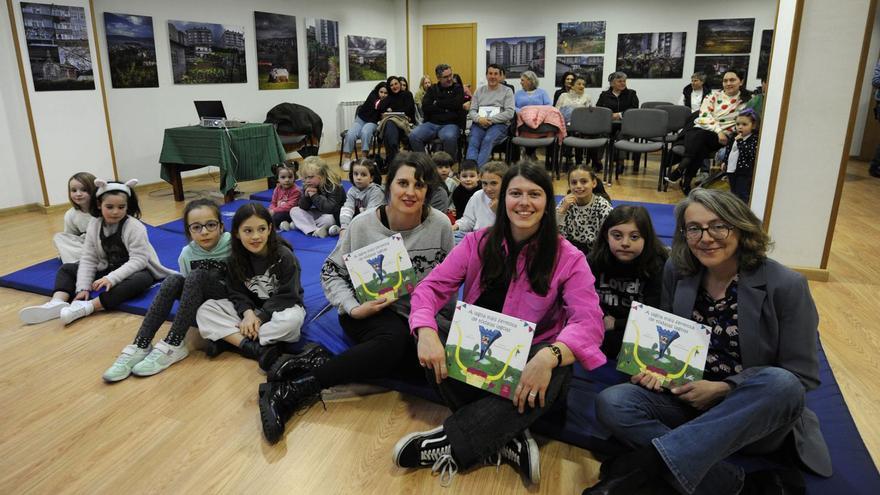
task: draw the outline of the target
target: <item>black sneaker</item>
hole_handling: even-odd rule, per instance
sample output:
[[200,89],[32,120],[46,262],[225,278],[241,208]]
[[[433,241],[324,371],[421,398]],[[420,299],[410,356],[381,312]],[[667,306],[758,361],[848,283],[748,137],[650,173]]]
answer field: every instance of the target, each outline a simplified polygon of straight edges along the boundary
[[434,429],[423,432],[416,432],[406,435],[397,442],[393,451],[393,460],[398,467],[412,468],[432,466],[442,455],[451,455],[451,447],[442,425]]
[[516,467],[529,483],[537,485],[540,481],[540,467],[539,450],[537,444],[527,428],[522,433],[518,435],[499,450],[501,458]]

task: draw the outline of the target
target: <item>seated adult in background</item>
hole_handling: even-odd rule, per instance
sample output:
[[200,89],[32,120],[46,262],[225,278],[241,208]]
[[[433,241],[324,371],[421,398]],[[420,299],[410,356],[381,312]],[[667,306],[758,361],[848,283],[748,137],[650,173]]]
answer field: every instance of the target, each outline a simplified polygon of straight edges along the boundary
[[424,74],[420,79],[418,88],[414,94],[414,102],[416,106],[416,113],[420,123],[423,117],[422,100],[428,88],[430,88],[432,84],[430,77]]
[[401,84],[401,90],[404,91],[412,93],[409,91],[408,80],[403,76],[398,76],[398,78]]
[[664,270],[661,308],[713,328],[703,379],[665,391],[660,387],[655,374],[639,373],[626,383],[611,387],[599,393],[596,406],[597,419],[620,441],[633,450],[603,465],[601,482],[583,494],[640,493],[649,488],[660,494],[663,481],[679,492],[719,495],[751,493],[752,476],[724,459],[737,452],[763,454],[792,449],[803,465],[823,476],[831,475],[831,461],[815,414],[804,407],[805,393],[819,385],[817,346],[818,315],[805,277],[766,257],[771,242],[758,219],[745,203],[728,191],[697,189],[675,207],[676,235]]
[[317,349],[302,355],[282,355],[267,373],[267,383],[261,386],[259,404],[264,435],[271,444],[276,442],[283,436],[286,421],[297,411],[308,407],[319,400],[322,389],[358,380],[384,377],[409,370],[418,373],[415,344],[409,332],[410,296],[406,295],[398,299],[383,297],[362,303],[358,300],[344,261],[344,256],[360,248],[399,233],[411,258],[416,278],[421,280],[444,259],[453,247],[452,231],[444,214],[428,206],[427,199],[440,184],[433,163],[427,155],[405,152],[398,155],[390,167],[385,190],[387,205],[365,211],[353,219],[324,263],[321,272],[321,284],[328,301],[339,311],[339,323],[354,345],[340,355],[333,357]]
[[463,109],[467,111],[470,110],[473,93],[472,93],[469,85],[465,85],[459,74],[455,73],[453,77],[454,84],[461,86],[463,90],[465,100],[463,104]]
[[506,70],[503,66],[499,66],[501,67],[501,81],[500,83],[504,86],[510,89],[514,93],[516,92],[516,88],[506,80]]
[[[395,446],[393,456],[397,466],[408,468],[431,467],[441,473],[441,484],[448,484],[457,471],[472,468],[493,457],[511,463],[533,484],[541,480],[538,447],[527,428],[546,412],[558,398],[564,397],[575,361],[592,370],[607,361],[599,348],[604,330],[593,278],[583,253],[559,236],[553,211],[553,187],[550,176],[542,167],[528,161],[512,166],[504,176],[499,195],[497,220],[492,227],[469,234],[415,289],[409,321],[411,330],[418,339],[418,358],[452,412],[443,425],[427,432],[413,433],[402,438]],[[448,377],[444,344],[450,330],[437,322],[436,314],[447,301],[453,300],[462,286],[464,302],[537,323],[527,363],[510,400]]]
[[385,163],[390,164],[398,154],[401,136],[406,136],[411,126],[415,121],[415,104],[411,93],[403,90],[399,76],[390,76],[387,80],[388,96],[379,104],[379,109],[383,114],[379,129],[386,153]]
[[679,98],[678,105],[689,106],[694,113],[700,109],[702,102],[712,90],[705,85],[706,77],[705,73],[699,72],[695,72],[691,77],[691,84],[687,85],[683,88],[682,94]]
[[693,126],[684,130],[679,138],[683,141],[685,152],[678,167],[667,175],[666,181],[681,181],[682,190],[686,195],[690,190],[692,180],[703,161],[728,143],[736,133],[735,125],[737,116],[751,96],[749,92],[741,89],[743,81],[739,71],[731,68],[723,76],[723,89],[713,91],[703,102]]
[[570,71],[566,71],[562,77],[562,87],[556,90],[553,97],[553,104],[555,107],[561,95],[570,91],[576,77],[575,73]]
[[362,150],[365,157],[369,152],[371,142],[381,116],[380,107],[381,101],[386,98],[388,94],[386,81],[377,84],[357,111],[354,121],[346,134],[342,151],[342,168],[345,172],[350,170],[352,152],[359,137],[362,143]]
[[438,64],[435,69],[435,73],[438,79],[438,83],[430,87],[424,96],[422,101],[424,116],[424,122],[413,129],[410,135],[410,143],[412,151],[425,152],[427,143],[437,137],[441,138],[443,149],[457,160],[459,137],[466,124],[466,112],[463,108],[464,100],[464,92],[461,86],[454,84],[453,77],[453,72],[450,66],[446,64]]
[[746,108],[750,108],[754,110],[759,119],[763,118],[763,111],[765,103],[765,100],[768,88],[768,82],[766,78],[762,80],[761,86],[754,91],[750,100],[746,104]]
[[[585,108],[593,106],[591,97],[586,93],[585,88],[586,82],[585,77],[575,75],[569,91],[561,95],[554,105],[561,111],[567,123],[571,121],[571,115],[574,109],[581,107]],[[579,148],[575,150],[575,160],[577,164],[581,164],[583,160],[583,149]],[[593,156],[590,158],[594,158],[593,163],[594,168],[601,170],[602,164],[597,155]],[[570,163],[572,157],[571,148],[565,148],[565,160]]]
[[500,66],[493,64],[489,64],[486,71],[487,85],[479,88],[473,96],[471,109],[469,115],[473,123],[470,129],[470,135],[466,158],[476,160],[479,167],[488,162],[494,145],[506,136],[510,121],[515,115],[513,92],[508,88],[500,84],[502,75]]
[[517,112],[522,108],[526,106],[537,105],[551,105],[551,101],[547,93],[543,89],[538,87],[539,83],[537,75],[532,71],[524,71],[520,78],[521,89],[516,91],[515,96],[515,107]]
[[[626,110],[639,108],[639,100],[636,91],[632,90],[627,87],[627,75],[622,72],[614,72],[608,76],[609,88],[601,93],[596,104],[597,107],[603,107],[608,108],[612,111],[613,127],[613,134],[617,135],[620,131],[622,124],[623,115]],[[640,153],[633,153],[633,171],[637,171],[640,157]],[[599,149],[594,149],[589,151],[591,159],[594,164],[598,161]],[[622,170],[623,164],[623,160],[618,155],[616,159],[617,167]]]

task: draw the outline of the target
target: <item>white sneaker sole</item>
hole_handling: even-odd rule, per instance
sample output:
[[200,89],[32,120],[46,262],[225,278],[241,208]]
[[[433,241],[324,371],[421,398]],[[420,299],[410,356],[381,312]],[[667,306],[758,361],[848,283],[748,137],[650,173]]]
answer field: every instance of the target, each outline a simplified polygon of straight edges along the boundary
[[540,484],[540,466],[539,449],[537,444],[527,428],[524,432],[524,436],[526,440],[528,452],[530,453],[529,458],[529,473],[530,481],[534,484]]
[[59,305],[48,308],[41,306],[37,306],[27,307],[20,310],[19,315],[22,322],[26,324],[36,324],[59,318],[62,309],[69,306],[59,304]]
[[405,467],[400,465],[399,458],[403,448],[413,439],[420,436],[429,435],[442,431],[443,427],[442,425],[428,431],[413,432],[401,438],[395,445],[392,453],[393,460],[396,466],[401,467]]

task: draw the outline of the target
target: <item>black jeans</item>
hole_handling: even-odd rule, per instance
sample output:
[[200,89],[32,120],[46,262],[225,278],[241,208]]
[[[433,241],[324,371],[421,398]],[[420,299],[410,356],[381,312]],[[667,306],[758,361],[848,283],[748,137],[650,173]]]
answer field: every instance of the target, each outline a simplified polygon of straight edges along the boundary
[[389,167],[399,151],[401,129],[395,125],[389,123],[385,125],[383,133],[383,141],[386,153],[385,161],[387,166]]
[[685,152],[680,166],[680,170],[684,184],[688,186],[705,160],[722,147],[718,139],[718,134],[698,127],[694,127],[686,130],[683,136],[684,140]]
[[321,367],[312,372],[323,388],[356,381],[381,378],[419,366],[414,338],[411,336],[407,319],[387,308],[372,316],[362,319],[355,319],[348,315],[339,315],[339,321],[345,332],[356,344]]
[[272,214],[272,222],[275,228],[278,229],[281,223],[285,221],[291,222],[290,211],[277,212]]
[[[453,412],[444,422],[444,429],[450,442],[454,458],[461,469],[466,469],[480,463],[493,454],[546,413],[557,399],[564,397],[572,375],[572,366],[554,368],[545,395],[545,406],[532,408],[527,405],[521,415],[515,407],[512,401],[451,378],[444,379],[437,388],[444,401]],[[537,352],[549,344],[535,344],[530,351],[529,358],[533,357]],[[428,370],[427,375],[431,383],[435,383],[433,371]]]
[[[140,295],[147,290],[153,284],[155,280],[148,270],[144,269],[133,274],[108,290],[100,294],[98,298],[105,309],[114,309],[123,303]],[[76,282],[79,263],[68,263],[62,265],[56,274],[53,292],[65,292],[72,298],[76,296]],[[95,281],[109,274],[110,270],[102,270],[95,273]]]

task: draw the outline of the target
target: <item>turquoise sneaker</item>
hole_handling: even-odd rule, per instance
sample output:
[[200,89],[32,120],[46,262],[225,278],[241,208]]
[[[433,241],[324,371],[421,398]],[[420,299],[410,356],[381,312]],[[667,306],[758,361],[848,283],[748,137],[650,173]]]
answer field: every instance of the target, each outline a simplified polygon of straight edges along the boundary
[[177,346],[173,346],[164,341],[159,341],[153,348],[149,355],[132,367],[132,373],[138,376],[151,376],[160,372],[188,356],[188,351],[183,343]]
[[150,352],[150,349],[142,349],[133,344],[128,344],[122,351],[112,366],[106,370],[102,376],[105,381],[110,382],[115,382],[120,381],[128,377],[131,373],[134,366],[146,358]]

